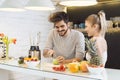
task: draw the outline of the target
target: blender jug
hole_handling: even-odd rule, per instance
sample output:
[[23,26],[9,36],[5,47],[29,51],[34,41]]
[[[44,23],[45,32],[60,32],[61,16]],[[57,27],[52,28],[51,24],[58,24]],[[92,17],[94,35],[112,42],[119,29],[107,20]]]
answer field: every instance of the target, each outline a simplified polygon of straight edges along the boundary
[[39,48],[39,46],[31,46],[29,52],[29,56],[27,57],[34,58],[38,58],[36,59],[41,60],[41,52]]
[[[31,38],[30,36],[30,42],[32,45],[30,47],[29,53],[28,57],[33,58],[38,58],[36,59],[41,60],[41,50],[39,49],[40,37],[40,33],[41,32],[37,33],[37,37],[34,36],[34,38],[32,38],[33,39],[31,43]],[[37,40],[36,41],[36,42],[33,41]],[[36,44],[35,45],[35,43],[36,43]]]

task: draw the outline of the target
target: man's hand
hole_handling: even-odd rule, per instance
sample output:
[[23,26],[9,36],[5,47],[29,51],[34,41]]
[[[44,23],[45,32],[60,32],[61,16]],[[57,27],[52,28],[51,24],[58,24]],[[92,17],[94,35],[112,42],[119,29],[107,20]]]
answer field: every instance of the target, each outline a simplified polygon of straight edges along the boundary
[[59,63],[65,63],[65,58],[63,56],[59,56],[55,59],[57,59]]
[[56,53],[55,52],[54,50],[50,50],[46,53],[50,56],[48,57],[54,57],[52,56]]
[[55,51],[51,49],[44,49],[43,52],[43,56],[46,57],[53,57],[53,56],[55,53]]

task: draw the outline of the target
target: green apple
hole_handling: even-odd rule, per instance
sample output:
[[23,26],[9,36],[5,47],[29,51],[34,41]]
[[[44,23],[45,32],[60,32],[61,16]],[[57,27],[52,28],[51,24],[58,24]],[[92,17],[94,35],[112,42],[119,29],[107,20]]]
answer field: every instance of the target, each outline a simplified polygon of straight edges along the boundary
[[54,65],[58,65],[59,63],[57,59],[53,59],[53,63]]

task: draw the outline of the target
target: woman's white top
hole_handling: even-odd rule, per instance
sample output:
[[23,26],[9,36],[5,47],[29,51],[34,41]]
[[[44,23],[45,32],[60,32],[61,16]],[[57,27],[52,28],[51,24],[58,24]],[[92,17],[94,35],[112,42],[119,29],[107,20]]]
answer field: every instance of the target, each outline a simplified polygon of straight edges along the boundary
[[[99,50],[97,51],[99,56],[101,57],[103,65],[105,66],[105,64],[107,60],[107,48],[106,50],[107,44],[104,38],[100,36],[96,37],[94,37],[91,39],[96,40],[96,45],[98,45],[100,46],[96,46],[103,49],[104,50],[102,54],[101,52],[99,55]],[[89,62],[91,58],[91,55],[88,53],[86,53],[86,58]],[[102,43],[104,45],[100,45]]]

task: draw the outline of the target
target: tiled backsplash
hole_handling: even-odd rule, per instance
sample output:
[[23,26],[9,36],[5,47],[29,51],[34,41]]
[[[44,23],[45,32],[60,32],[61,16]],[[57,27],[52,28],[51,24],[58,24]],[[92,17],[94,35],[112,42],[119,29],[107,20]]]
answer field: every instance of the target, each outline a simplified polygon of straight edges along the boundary
[[42,51],[43,49],[45,44],[46,38],[50,29],[51,29],[53,25],[52,24],[48,22],[48,17],[50,13],[51,12],[46,11],[42,12],[44,11],[33,11],[17,12],[4,12],[0,11],[0,33],[3,33],[7,35],[12,38],[16,38],[17,40],[17,44],[15,45],[10,44],[9,55],[15,57],[24,56],[28,55],[28,51],[30,47],[30,39],[29,41],[30,35],[34,36],[35,35],[36,37],[37,33],[37,32],[41,32],[41,40],[40,47]]

